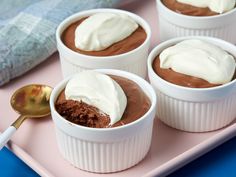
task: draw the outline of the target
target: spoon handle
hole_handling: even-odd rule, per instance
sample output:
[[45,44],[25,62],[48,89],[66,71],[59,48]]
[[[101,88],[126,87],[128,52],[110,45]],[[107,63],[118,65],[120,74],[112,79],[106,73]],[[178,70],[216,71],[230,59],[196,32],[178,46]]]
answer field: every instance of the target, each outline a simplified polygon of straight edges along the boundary
[[2,149],[14,133],[16,130],[17,129],[13,126],[11,126],[7,128],[0,136],[0,151]]

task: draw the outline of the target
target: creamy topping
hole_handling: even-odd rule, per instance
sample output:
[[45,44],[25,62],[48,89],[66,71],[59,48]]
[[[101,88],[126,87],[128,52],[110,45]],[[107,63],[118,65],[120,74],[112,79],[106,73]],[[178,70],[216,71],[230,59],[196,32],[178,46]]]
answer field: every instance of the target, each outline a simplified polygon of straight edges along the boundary
[[203,79],[213,84],[223,84],[231,81],[234,74],[236,65],[235,62],[234,57],[222,49],[214,45],[207,42],[200,40],[192,39],[190,40],[186,40],[164,50],[160,55],[160,67],[166,69],[170,68],[175,71],[180,73],[199,78]]
[[131,18],[127,15],[123,14],[107,13],[98,13],[91,16],[86,19],[76,28],[75,33],[75,46],[80,49],[86,51],[99,51],[107,48],[113,44],[124,39],[130,35],[138,28],[138,24]]
[[66,86],[65,91],[65,96],[67,100],[71,100],[82,101],[86,103],[99,109],[103,113],[109,115],[110,119],[110,125],[112,125],[121,119],[127,104],[127,99],[125,94],[121,87],[110,77],[104,74],[99,73],[94,71],[84,71],[77,74],[73,77],[69,81]]
[[177,0],[178,2],[190,5],[197,7],[204,8],[208,7],[210,10],[218,13],[223,13],[233,9],[235,7],[236,1],[236,0]]

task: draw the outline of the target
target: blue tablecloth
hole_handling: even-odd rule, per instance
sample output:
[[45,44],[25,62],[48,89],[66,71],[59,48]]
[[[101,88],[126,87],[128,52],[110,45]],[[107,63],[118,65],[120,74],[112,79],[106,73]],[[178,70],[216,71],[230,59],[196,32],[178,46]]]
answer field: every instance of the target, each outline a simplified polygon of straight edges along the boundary
[[36,173],[22,161],[14,154],[9,150],[5,147],[0,151],[0,177],[36,177],[40,176]]
[[[203,156],[194,161],[173,173],[168,177],[236,177],[236,137],[235,137]],[[0,177],[38,177],[38,175],[23,162],[18,158],[10,151],[5,148],[0,152]]]

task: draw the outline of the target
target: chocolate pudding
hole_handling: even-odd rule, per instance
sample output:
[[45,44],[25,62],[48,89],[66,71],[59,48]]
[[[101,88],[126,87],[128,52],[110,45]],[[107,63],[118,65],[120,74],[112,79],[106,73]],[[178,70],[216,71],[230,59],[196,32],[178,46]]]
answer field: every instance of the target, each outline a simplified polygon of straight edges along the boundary
[[[212,84],[207,81],[200,78],[195,77],[183,74],[176,72],[171,69],[166,69],[160,68],[160,60],[158,55],[154,60],[152,66],[156,74],[163,79],[171,83],[182,86],[186,87],[197,88],[207,88],[212,87],[219,86],[219,84]],[[232,80],[236,78],[236,73],[235,73],[233,78]]]
[[118,42],[103,50],[99,51],[84,51],[77,48],[76,49],[75,42],[75,31],[78,25],[79,25],[87,18],[84,18],[80,20],[74,23],[73,23],[65,29],[66,30],[62,33],[61,38],[63,42],[67,47],[76,52],[87,55],[94,56],[110,56],[122,54],[130,51],[133,50],[143,44],[147,36],[145,30],[140,26],[129,36],[126,38]]
[[176,0],[162,0],[162,2],[165,6],[173,11],[174,11],[181,14],[192,16],[210,16],[217,15],[220,14],[212,11],[208,8],[203,8],[192,6],[187,4],[181,3]]
[[138,119],[144,115],[149,109],[151,105],[149,98],[145,94],[139,86],[134,82],[128,79],[121,77],[115,76],[111,76],[121,87],[126,95],[127,99],[127,105],[123,115],[121,119],[112,126],[109,125],[110,119],[108,115],[102,113],[96,108],[85,103],[77,101],[70,100],[66,100],[64,90],[60,94],[55,104],[56,109],[59,114],[69,121],[79,125],[95,128],[104,128],[121,126],[132,122]]

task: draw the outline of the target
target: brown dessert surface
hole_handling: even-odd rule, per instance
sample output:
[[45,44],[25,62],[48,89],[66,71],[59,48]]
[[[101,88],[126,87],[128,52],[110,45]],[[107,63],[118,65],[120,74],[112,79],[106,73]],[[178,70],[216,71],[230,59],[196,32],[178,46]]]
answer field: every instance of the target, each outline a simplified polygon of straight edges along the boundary
[[162,0],[162,2],[165,6],[171,10],[181,14],[192,16],[210,16],[217,15],[220,14],[212,11],[208,8],[203,8],[192,6],[187,4],[181,3],[176,0]]
[[111,119],[107,115],[100,113],[98,109],[94,107],[81,102],[70,100],[66,100],[64,90],[60,94],[55,104],[56,109],[59,114],[71,122],[84,126],[96,128],[104,128],[121,126],[132,122],[138,119],[144,115],[149,109],[151,105],[150,100],[138,85],[134,82],[128,79],[121,77],[115,76],[111,76],[121,87],[126,95],[127,99],[127,105],[123,115],[121,119],[112,126],[109,125]]
[[143,44],[147,36],[145,30],[140,26],[129,36],[126,38],[118,42],[103,50],[99,51],[86,51],[76,48],[74,40],[75,40],[75,31],[78,25],[79,25],[87,18],[84,18],[68,26],[64,31],[61,36],[61,38],[63,42],[67,47],[76,52],[87,55],[94,56],[110,56],[117,55],[129,52],[129,51],[133,50]]
[[159,54],[154,60],[152,66],[153,64],[153,68],[155,72],[155,73],[163,79],[171,83],[182,86],[194,88],[207,88],[212,87],[219,86],[219,84],[212,84],[205,80],[195,77],[194,77],[176,72],[171,69],[166,69],[160,68],[160,63]]
[[56,108],[58,112],[62,116],[68,120],[76,124],[89,127],[93,127],[100,128],[105,126],[103,125],[108,125],[110,121],[110,119],[107,115],[100,113],[98,109],[83,102],[76,101],[72,100],[65,100],[65,96],[64,91],[63,91],[59,98],[59,99],[56,104]]

